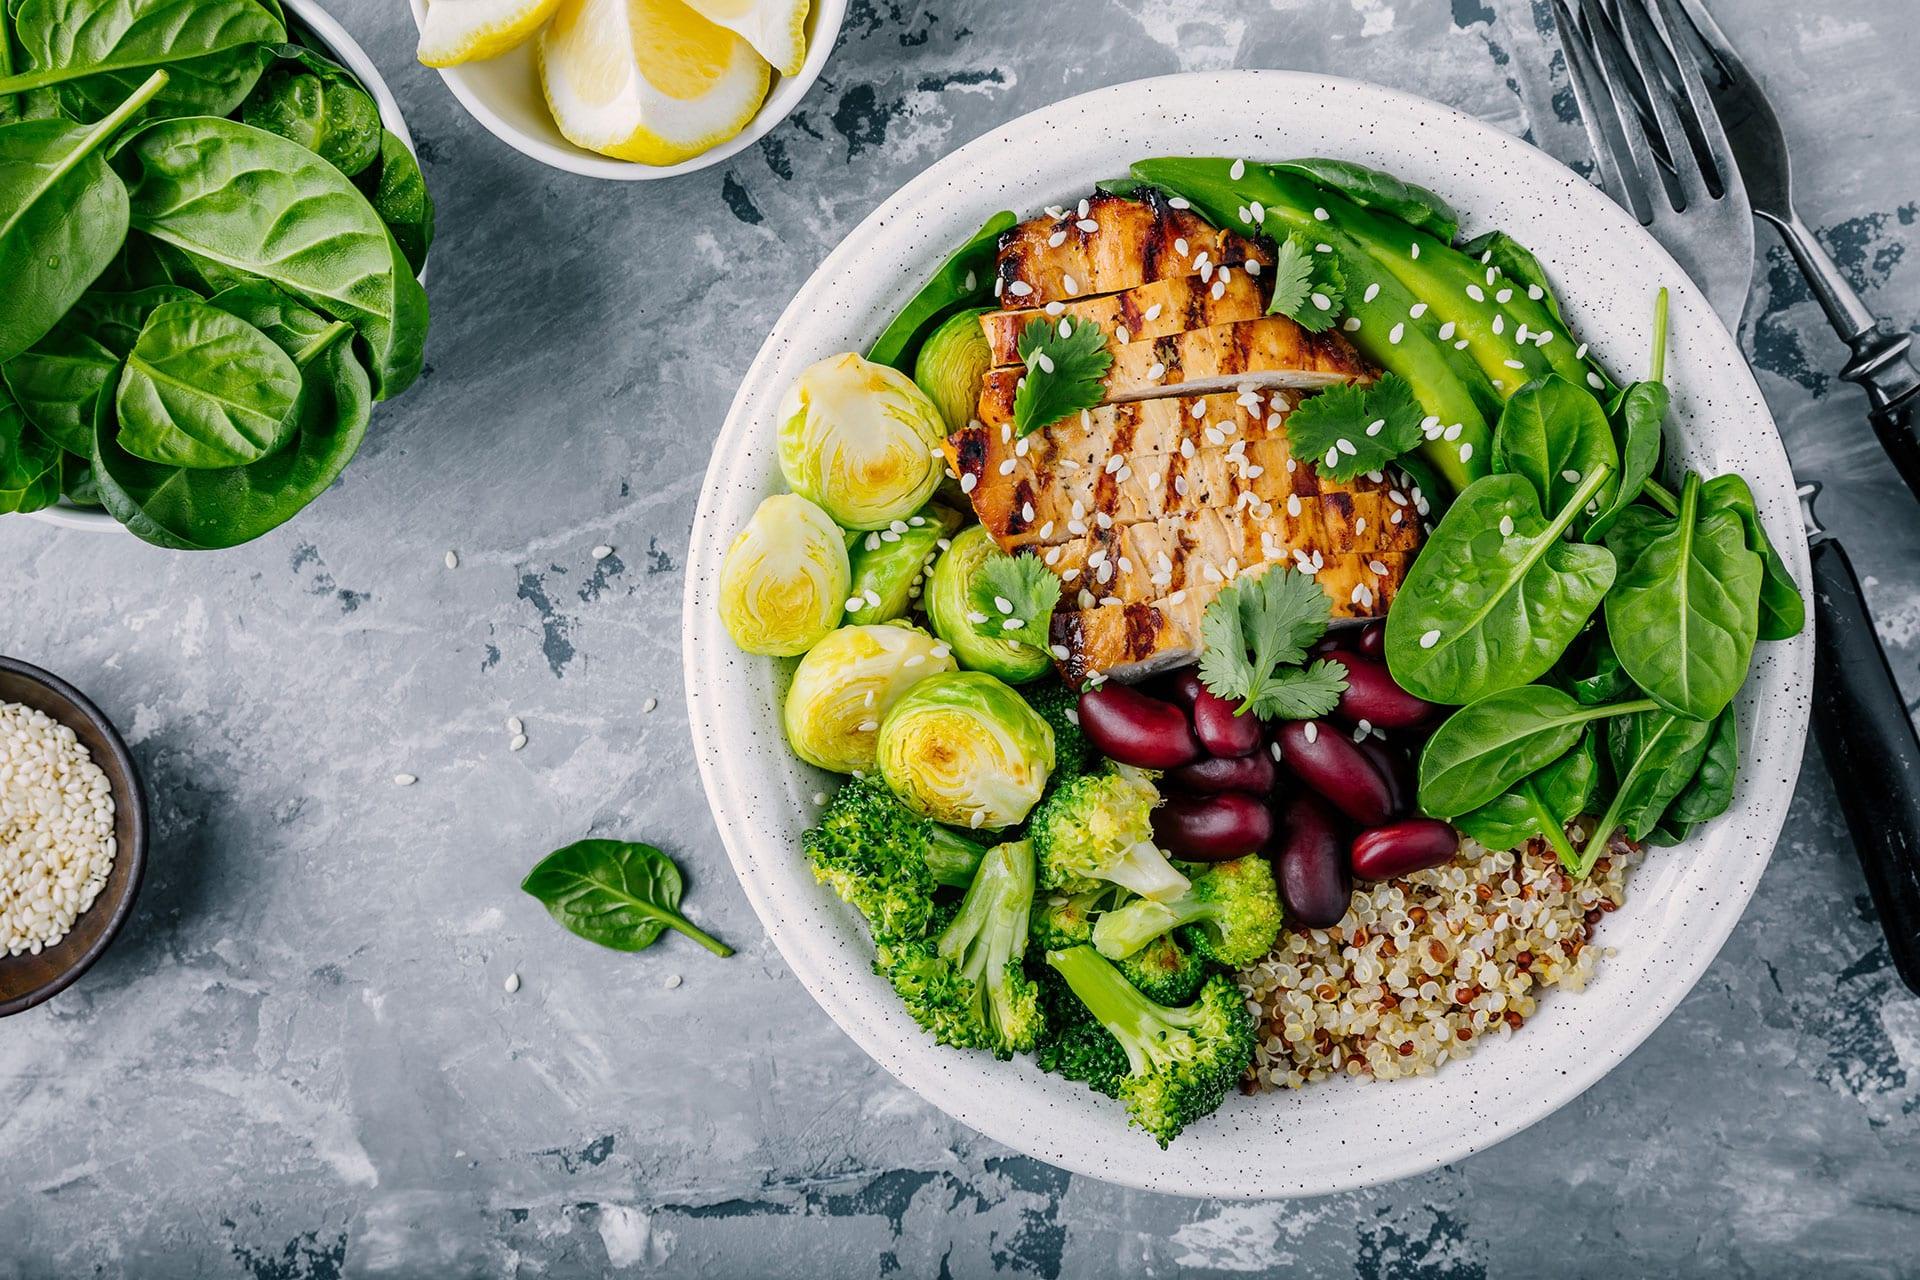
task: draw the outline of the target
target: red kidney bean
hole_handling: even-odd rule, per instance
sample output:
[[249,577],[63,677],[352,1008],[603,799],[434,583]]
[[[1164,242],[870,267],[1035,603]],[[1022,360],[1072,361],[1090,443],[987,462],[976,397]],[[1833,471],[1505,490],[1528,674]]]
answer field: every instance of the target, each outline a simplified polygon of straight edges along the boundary
[[1253,713],[1235,715],[1236,704],[1203,689],[1191,706],[1192,722],[1195,734],[1206,749],[1216,757],[1237,757],[1247,755],[1264,747],[1264,726]]
[[1377,661],[1384,661],[1384,642],[1385,626],[1384,622],[1374,622],[1368,624],[1360,633],[1356,648],[1362,656]]
[[1310,647],[1309,652],[1312,657],[1322,657],[1329,656],[1342,650],[1344,637],[1342,633],[1330,632]]
[[1215,794],[1231,792],[1264,796],[1272,792],[1278,772],[1269,754],[1263,750],[1245,756],[1229,758],[1209,758],[1169,771],[1166,779],[1177,788],[1201,794]]
[[1178,859],[1203,861],[1225,861],[1264,849],[1273,834],[1272,815],[1264,799],[1237,793],[1224,793],[1212,796],[1171,796],[1153,811],[1152,822],[1156,843]]
[[1316,797],[1302,793],[1290,800],[1280,814],[1281,831],[1272,854],[1278,887],[1289,919],[1308,928],[1327,928],[1338,923],[1350,906],[1353,879],[1347,852],[1332,814]]
[[1412,760],[1408,752],[1370,736],[1357,745],[1387,783],[1391,799],[1392,815],[1398,817],[1410,812],[1415,797],[1416,783]]
[[1435,705],[1405,691],[1394,682],[1385,664],[1347,653],[1329,654],[1330,660],[1341,664],[1346,669],[1348,686],[1342,695],[1335,714],[1353,725],[1365,719],[1372,726],[1387,729],[1409,728],[1426,722],[1437,711]]
[[1443,865],[1456,856],[1460,843],[1460,836],[1448,823],[1428,818],[1415,818],[1363,831],[1351,843],[1351,861],[1354,874],[1368,880],[1390,879]]
[[1127,686],[1109,683],[1079,696],[1078,709],[1081,730],[1096,749],[1115,761],[1144,768],[1168,769],[1195,762],[1204,754],[1181,708]]
[[1183,706],[1191,708],[1199,697],[1206,692],[1205,687],[1198,675],[1196,668],[1188,667],[1172,673],[1163,681],[1163,691],[1168,698]]
[[1318,721],[1288,721],[1281,725],[1275,736],[1282,749],[1281,764],[1302,782],[1357,823],[1366,827],[1378,826],[1392,817],[1392,795],[1385,779],[1341,727]]

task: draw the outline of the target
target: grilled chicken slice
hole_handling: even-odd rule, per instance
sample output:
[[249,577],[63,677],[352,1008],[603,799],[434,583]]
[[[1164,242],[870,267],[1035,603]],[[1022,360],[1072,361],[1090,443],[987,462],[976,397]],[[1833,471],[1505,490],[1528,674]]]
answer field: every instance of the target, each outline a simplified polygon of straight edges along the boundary
[[[1274,315],[1125,344],[1117,348],[1105,380],[1105,400],[1110,403],[1178,394],[1201,395],[1227,390],[1286,388],[1316,389],[1337,383],[1369,379],[1373,372],[1344,339],[1333,333],[1310,334],[1287,316]],[[990,369],[983,382],[977,418],[990,428],[1012,420],[1015,396],[1023,367]]]
[[[1116,596],[1098,597],[1090,607],[1073,608],[1073,604],[1087,604],[1088,596],[1077,593],[1054,614],[1049,635],[1056,652],[1067,655],[1057,663],[1065,680],[1077,685],[1098,675],[1129,682],[1196,661],[1202,649],[1200,623],[1205,609],[1225,585],[1191,587],[1148,602],[1127,602]],[[1385,552],[1372,555],[1325,556],[1312,573],[1332,599],[1335,618],[1362,618],[1383,615],[1413,559],[1411,552]],[[1242,578],[1266,571],[1266,564],[1243,571]]]
[[1264,248],[1235,233],[1218,230],[1188,209],[1176,208],[1154,191],[1139,200],[1098,193],[1060,215],[1029,219],[1003,234],[998,247],[996,294],[1005,308],[1036,307],[1052,302],[1122,291],[1153,281],[1196,274],[1211,266],[1234,266],[1250,261],[1271,264],[1271,256]]
[[1254,262],[1241,267],[1206,268],[1203,273],[1160,280],[1117,293],[1027,309],[991,311],[981,317],[994,368],[1020,365],[1017,343],[1026,326],[1036,320],[1094,322],[1107,335],[1110,352],[1128,343],[1166,337],[1187,331],[1258,318],[1266,312],[1266,293],[1257,277],[1261,264]]

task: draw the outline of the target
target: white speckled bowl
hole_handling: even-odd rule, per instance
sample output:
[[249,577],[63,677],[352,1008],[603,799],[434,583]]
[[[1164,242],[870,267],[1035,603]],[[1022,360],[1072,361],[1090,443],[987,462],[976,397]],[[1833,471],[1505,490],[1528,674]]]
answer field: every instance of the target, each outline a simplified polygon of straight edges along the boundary
[[[289,21],[306,29],[313,37],[318,47],[353,72],[375,100],[384,126],[395,134],[411,151],[415,147],[400,108],[373,62],[341,24],[314,0],[283,0]],[[74,505],[63,497],[56,505],[29,514],[34,518],[49,524],[94,533],[131,534],[105,510]],[[420,278],[424,281],[427,273],[423,264]]]
[[[671,165],[649,165],[599,154],[574,144],[561,133],[548,108],[540,81],[534,38],[498,58],[439,69],[440,76],[467,112],[496,137],[519,152],[551,167],[583,176],[625,181],[665,178],[707,168],[754,144],[795,110],[822,71],[835,46],[846,12],[847,0],[812,0],[806,20],[807,47],[802,67],[794,77],[776,74],[766,99],[740,134],[690,159]],[[416,27],[424,23],[427,0],[409,0]]]
[[890,1072],[939,1107],[995,1140],[1072,1171],[1144,1188],[1199,1197],[1316,1196],[1420,1173],[1490,1146],[1566,1104],[1621,1061],[1664,1020],[1707,968],[1748,902],[1780,831],[1799,765],[1808,717],[1812,635],[1762,646],[1739,705],[1746,744],[1734,807],[1680,848],[1655,851],[1635,874],[1626,908],[1609,917],[1599,941],[1618,950],[1584,994],[1551,993],[1524,1030],[1426,1078],[1388,1084],[1327,1083],[1296,1092],[1234,1098],[1162,1152],[1108,1100],[1023,1062],[1005,1063],[932,1045],[870,969],[871,947],[856,916],[810,876],[798,844],[827,778],[795,761],[783,743],[776,701],[785,672],[733,648],[715,613],[715,588],[725,547],[761,498],[779,489],[773,408],[790,379],[810,360],[866,345],[938,260],[995,210],[1069,203],[1137,158],[1166,154],[1329,155],[1377,165],[1441,192],[1463,211],[1470,234],[1498,225],[1534,249],[1557,282],[1576,330],[1624,374],[1644,373],[1656,287],[1672,290],[1671,445],[1688,466],[1744,473],[1797,580],[1807,582],[1804,538],[1783,446],[1736,344],[1668,254],[1603,194],[1541,151],[1445,106],[1359,82],[1297,73],[1243,71],[1172,76],[1103,89],[1041,110],[961,148],[908,184],[848,236],[791,303],[749,371],[718,440],[693,529],[682,637],[693,741],[719,828],[745,890],[787,962],[836,1022]]

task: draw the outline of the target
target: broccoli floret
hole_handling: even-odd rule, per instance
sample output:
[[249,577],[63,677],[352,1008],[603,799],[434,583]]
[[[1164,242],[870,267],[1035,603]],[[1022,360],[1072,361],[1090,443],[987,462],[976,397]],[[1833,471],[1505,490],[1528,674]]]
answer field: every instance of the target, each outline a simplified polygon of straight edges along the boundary
[[927,932],[937,886],[970,884],[983,849],[907,809],[879,779],[855,779],[843,785],[822,815],[818,826],[806,832],[802,843],[817,878],[865,916],[877,937],[916,939]]
[[1036,688],[1023,689],[1022,693],[1032,707],[1053,730],[1055,745],[1055,766],[1049,782],[1055,786],[1084,774],[1097,764],[1100,758],[1087,742],[1078,722],[1078,694],[1063,682],[1051,680]]
[[1004,1058],[1033,1047],[1041,1032],[1042,1018],[1037,989],[1023,968],[1034,888],[1033,856],[1029,845],[1016,841],[989,850],[958,909],[935,938],[881,941],[877,968],[888,978],[915,1018],[942,1043],[959,1047],[987,1049]]
[[1034,1056],[1041,1069],[1087,1085],[1108,1097],[1118,1097],[1119,1087],[1129,1072],[1128,1056],[1114,1038],[1071,991],[1062,975],[1037,956],[1029,968],[1039,991],[1045,1025]]
[[1116,1096],[1126,1103],[1131,1117],[1164,1147],[1190,1123],[1215,1111],[1252,1061],[1255,1047],[1255,1026],[1237,987],[1223,975],[1208,977],[1191,1006],[1167,1007],[1138,992],[1095,948],[1083,946],[1047,953],[1046,960],[1065,978],[1071,990],[1119,1044],[1128,1059],[1128,1075],[1118,1083]]
[[1075,894],[1042,893],[1037,897],[1032,917],[1032,941],[1041,950],[1054,950],[1092,942],[1094,920],[1119,891],[1112,886],[1103,884],[1098,887]]
[[1150,999],[1165,1005],[1185,1005],[1193,999],[1209,972],[1209,962],[1195,951],[1182,946],[1172,935],[1162,935],[1131,955],[1116,962],[1124,977]]
[[1029,821],[1028,833],[1036,853],[1041,888],[1075,895],[1111,882],[1146,897],[1174,897],[1187,890],[1188,880],[1170,864],[1153,842],[1150,813],[1160,800],[1149,773],[1116,764],[1105,771],[1074,779],[1059,787],[1036,808]]
[[1254,963],[1271,949],[1281,926],[1282,908],[1270,863],[1259,855],[1251,855],[1212,866],[1195,877],[1185,894],[1163,901],[1139,899],[1101,916],[1093,932],[1093,942],[1103,956],[1117,960],[1133,955],[1152,941],[1183,925],[1182,934],[1201,957],[1235,969]]

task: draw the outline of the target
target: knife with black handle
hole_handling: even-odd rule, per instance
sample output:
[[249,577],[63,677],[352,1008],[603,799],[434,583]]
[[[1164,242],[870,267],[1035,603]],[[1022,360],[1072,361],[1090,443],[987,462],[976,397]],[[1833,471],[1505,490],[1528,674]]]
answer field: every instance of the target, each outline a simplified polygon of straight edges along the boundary
[[1920,995],[1920,740],[1866,606],[1861,585],[1843,546],[1815,524],[1809,500],[1807,510],[1816,635],[1813,726],[1888,943],[1893,967],[1909,989]]

